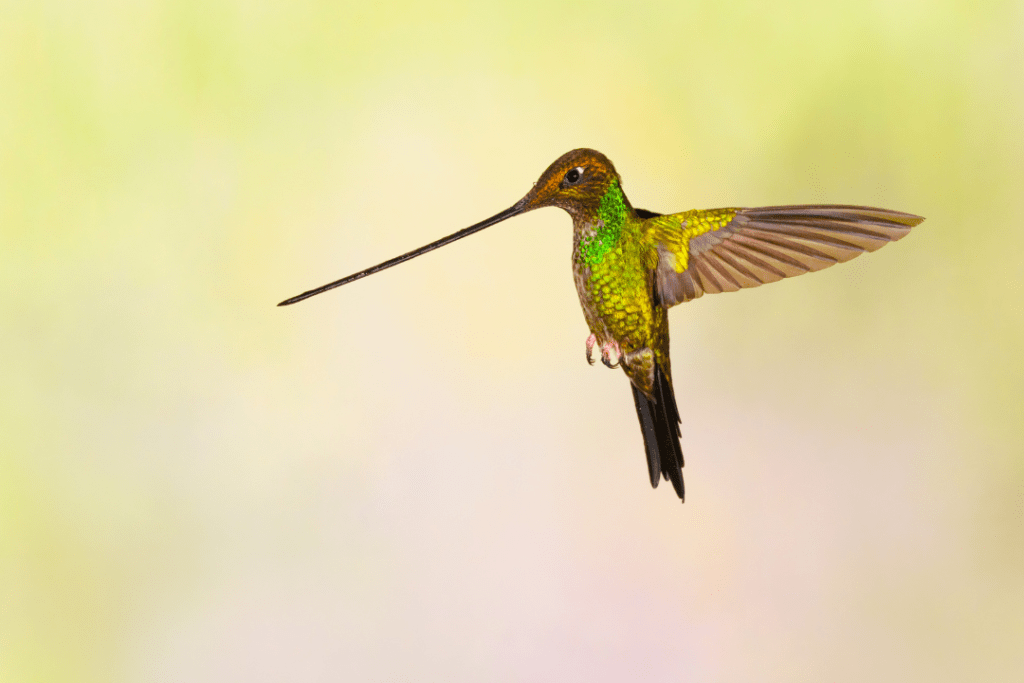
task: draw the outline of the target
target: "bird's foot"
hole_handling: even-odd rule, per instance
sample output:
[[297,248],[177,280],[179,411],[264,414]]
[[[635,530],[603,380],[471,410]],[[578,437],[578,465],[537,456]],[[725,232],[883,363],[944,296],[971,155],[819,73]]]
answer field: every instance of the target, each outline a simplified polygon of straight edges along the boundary
[[586,358],[589,365],[593,365],[595,361],[593,360],[592,355],[592,351],[597,339],[595,334],[591,334],[586,341]]
[[622,356],[621,348],[617,342],[611,341],[603,345],[601,349],[602,353],[602,362],[609,368],[613,369],[619,367]]

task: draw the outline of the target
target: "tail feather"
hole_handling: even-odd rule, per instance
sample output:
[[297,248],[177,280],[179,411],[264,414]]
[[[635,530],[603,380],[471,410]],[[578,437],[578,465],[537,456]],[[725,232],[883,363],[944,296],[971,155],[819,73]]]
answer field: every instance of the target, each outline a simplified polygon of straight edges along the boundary
[[682,475],[683,455],[679,441],[680,435],[679,425],[680,419],[671,384],[659,365],[655,363],[655,378],[653,390],[653,400],[631,384],[633,395],[642,432],[652,487],[657,487],[661,477],[670,481],[681,500],[685,500],[685,489]]
[[630,383],[641,427],[649,472],[650,480],[652,487],[657,488],[661,475],[661,468],[655,415],[657,406],[649,399],[634,385]]

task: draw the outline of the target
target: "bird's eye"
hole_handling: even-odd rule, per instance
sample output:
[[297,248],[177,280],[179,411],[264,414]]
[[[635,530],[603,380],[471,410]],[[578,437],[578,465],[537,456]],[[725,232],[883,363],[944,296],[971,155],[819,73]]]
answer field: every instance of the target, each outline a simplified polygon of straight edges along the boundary
[[564,181],[565,185],[573,185],[577,183],[580,179],[582,175],[584,169],[581,167],[577,167],[568,171],[564,177]]

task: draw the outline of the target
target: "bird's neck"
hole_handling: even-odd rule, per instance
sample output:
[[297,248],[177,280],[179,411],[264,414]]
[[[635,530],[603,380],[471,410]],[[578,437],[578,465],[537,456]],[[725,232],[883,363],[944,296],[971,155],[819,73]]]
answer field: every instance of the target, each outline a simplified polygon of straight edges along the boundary
[[587,265],[591,266],[601,262],[607,253],[616,247],[630,218],[635,215],[633,210],[621,189],[619,182],[615,178],[606,191],[595,210],[574,218],[578,258]]

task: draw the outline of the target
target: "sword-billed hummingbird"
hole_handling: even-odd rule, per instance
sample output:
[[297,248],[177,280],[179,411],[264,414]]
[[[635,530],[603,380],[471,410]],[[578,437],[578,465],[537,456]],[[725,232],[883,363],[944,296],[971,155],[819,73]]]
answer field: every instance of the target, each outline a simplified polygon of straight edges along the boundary
[[671,482],[680,499],[685,499],[679,415],[673,391],[669,357],[668,308],[710,293],[734,291],[821,269],[902,238],[924,218],[885,209],[843,205],[808,205],[700,210],[665,215],[632,207],[622,190],[621,179],[608,158],[593,149],[577,149],[563,155],[548,167],[524,198],[495,216],[410,252],[279,303],[286,306],[375,273],[533,209],[552,206],[564,209],[573,218],[573,269],[575,284],[590,333],[586,341],[586,359],[593,365],[592,349],[599,346],[602,362],[609,368],[622,367],[629,380],[643,436],[651,485],[656,488],[661,477]]

